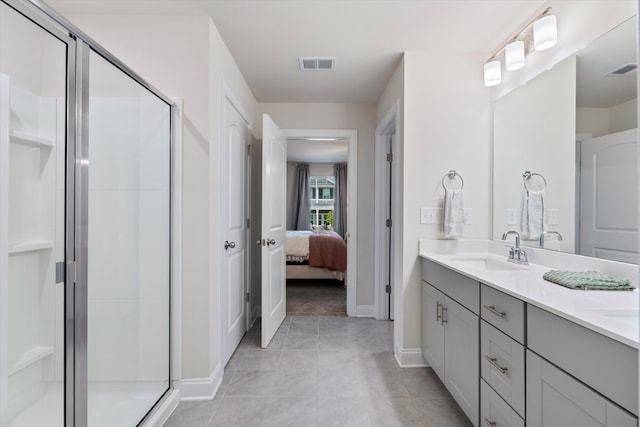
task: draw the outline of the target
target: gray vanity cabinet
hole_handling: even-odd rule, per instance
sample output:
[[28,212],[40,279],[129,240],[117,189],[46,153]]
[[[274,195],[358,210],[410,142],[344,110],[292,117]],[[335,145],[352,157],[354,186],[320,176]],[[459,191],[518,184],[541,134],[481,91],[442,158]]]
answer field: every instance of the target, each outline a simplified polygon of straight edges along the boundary
[[[471,280],[434,263],[424,261],[423,270],[423,279],[430,279],[423,282],[422,299],[422,352],[425,359],[434,370],[474,426],[478,426],[479,412],[479,379],[480,375],[478,362],[479,348],[479,318],[477,314],[479,305],[479,283]],[[457,301],[456,296],[472,307],[475,311]]]
[[442,304],[446,298],[444,294],[429,284],[423,282],[422,299],[422,352],[425,359],[440,379],[444,378],[444,374],[445,330],[441,322],[441,312]]
[[593,427],[632,427],[637,426],[637,419],[590,388],[529,350],[527,350],[527,387],[527,427],[557,427],[570,426]]

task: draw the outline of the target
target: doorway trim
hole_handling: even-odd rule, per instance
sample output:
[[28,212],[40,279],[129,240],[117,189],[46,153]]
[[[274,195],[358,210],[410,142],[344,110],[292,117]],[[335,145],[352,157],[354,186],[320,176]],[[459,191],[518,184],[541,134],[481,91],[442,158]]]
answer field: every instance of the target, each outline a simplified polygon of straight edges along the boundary
[[339,138],[348,139],[348,160],[347,177],[348,185],[347,204],[348,208],[347,221],[347,238],[348,242],[347,251],[347,272],[346,276],[347,292],[347,316],[352,317],[358,317],[357,302],[357,270],[358,266],[357,257],[357,247],[358,243],[357,234],[357,141],[357,130],[349,129],[283,129],[287,139],[320,138]]
[[[400,127],[400,104],[397,99],[380,121],[376,129],[375,144],[375,195],[374,218],[374,260],[382,260],[385,254],[386,214],[386,197],[382,197],[386,192],[386,160],[388,137],[392,135],[396,136],[392,141],[392,151],[394,156],[399,156],[398,143],[398,134]],[[396,216],[393,220],[391,235],[391,248],[392,254],[388,268],[392,268],[392,283],[392,295],[400,284],[395,273],[394,266],[398,267],[397,256],[400,252],[399,235],[397,231],[400,227],[401,222],[398,209],[400,193],[398,159],[394,159],[391,170],[393,176],[391,189],[392,195],[391,207]],[[389,306],[387,295],[385,289],[385,265],[379,261],[374,268],[374,287],[375,317],[380,320],[388,320]]]

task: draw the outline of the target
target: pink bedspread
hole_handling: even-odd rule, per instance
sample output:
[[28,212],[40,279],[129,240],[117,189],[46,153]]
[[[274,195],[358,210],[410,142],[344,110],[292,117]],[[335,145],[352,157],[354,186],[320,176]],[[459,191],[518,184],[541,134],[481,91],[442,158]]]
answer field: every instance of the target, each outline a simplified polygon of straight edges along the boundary
[[332,231],[322,231],[313,233],[309,237],[309,265],[315,267],[321,267],[342,272],[346,272],[347,262],[347,245],[340,235]]

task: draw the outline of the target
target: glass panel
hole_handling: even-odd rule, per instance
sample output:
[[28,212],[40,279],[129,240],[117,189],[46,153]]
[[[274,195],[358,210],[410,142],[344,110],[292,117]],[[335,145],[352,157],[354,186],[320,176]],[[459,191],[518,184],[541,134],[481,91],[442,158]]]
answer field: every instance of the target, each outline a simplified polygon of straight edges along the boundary
[[91,52],[90,61],[89,115],[88,274],[88,426],[135,426],[169,388],[169,308],[170,156],[170,107],[95,52]]
[[64,261],[64,219],[66,77],[67,45],[6,5],[0,2],[0,427],[39,426],[64,426],[64,355],[63,312],[64,283],[56,284],[55,263]]

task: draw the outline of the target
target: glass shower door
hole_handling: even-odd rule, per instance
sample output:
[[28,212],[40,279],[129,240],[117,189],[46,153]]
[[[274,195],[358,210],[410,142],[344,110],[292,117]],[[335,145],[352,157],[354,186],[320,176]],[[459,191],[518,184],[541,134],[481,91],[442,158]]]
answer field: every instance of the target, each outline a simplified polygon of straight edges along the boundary
[[68,35],[55,29],[42,27],[0,1],[0,427],[64,426],[64,358],[65,354],[64,317],[64,270],[56,270],[56,264],[65,265],[65,152],[67,129],[66,114],[67,104],[67,67],[73,44]]
[[133,426],[140,421],[169,388],[170,168],[170,106],[92,50],[89,56],[88,190],[88,276],[87,280],[88,370],[88,426]]

